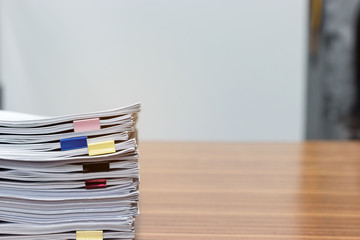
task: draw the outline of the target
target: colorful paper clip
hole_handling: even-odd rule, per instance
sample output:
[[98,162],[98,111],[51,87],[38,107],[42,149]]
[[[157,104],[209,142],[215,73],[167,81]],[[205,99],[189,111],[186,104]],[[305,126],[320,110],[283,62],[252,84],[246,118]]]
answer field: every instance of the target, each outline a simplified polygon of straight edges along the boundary
[[87,147],[87,138],[86,136],[84,137],[79,137],[63,139],[60,140],[61,150],[62,151],[70,150],[74,149],[85,148]]
[[96,163],[96,162],[94,163],[84,163],[83,166],[83,173],[96,172],[105,172],[110,170],[110,166],[109,162],[100,162]]
[[103,231],[76,231],[76,240],[103,240]]
[[114,139],[110,141],[106,141],[102,142],[92,143],[88,144],[88,151],[90,156],[105,154],[112,153],[116,152]]
[[73,121],[73,123],[74,131],[77,132],[89,131],[98,130],[100,129],[100,119],[98,118],[93,118],[91,119],[77,120]]
[[104,188],[107,186],[106,181],[106,179],[93,179],[91,180],[86,180],[85,183],[85,188],[87,189]]

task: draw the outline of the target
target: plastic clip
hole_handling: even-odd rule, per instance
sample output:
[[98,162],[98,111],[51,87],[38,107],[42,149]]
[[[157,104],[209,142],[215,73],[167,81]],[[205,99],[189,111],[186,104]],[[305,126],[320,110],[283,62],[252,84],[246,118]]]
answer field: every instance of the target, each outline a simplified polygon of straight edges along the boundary
[[73,121],[73,125],[75,133],[76,132],[81,132],[86,131],[99,130],[100,128],[100,119],[98,118],[94,118],[90,119],[78,120]]
[[83,173],[94,172],[105,172],[110,170],[110,166],[109,162],[99,162],[97,163],[84,163],[83,166]]
[[111,141],[109,141],[93,143],[88,144],[88,148],[89,156],[99,155],[103,154],[112,153],[116,152],[114,139],[113,141],[112,139]]
[[85,188],[87,189],[104,188],[107,186],[106,181],[106,179],[93,179],[91,180],[86,180],[85,183]]
[[76,240],[103,240],[103,231],[76,231]]
[[87,138],[86,136],[84,137],[79,137],[63,139],[60,140],[61,150],[62,151],[70,150],[74,149],[85,148],[87,147]]

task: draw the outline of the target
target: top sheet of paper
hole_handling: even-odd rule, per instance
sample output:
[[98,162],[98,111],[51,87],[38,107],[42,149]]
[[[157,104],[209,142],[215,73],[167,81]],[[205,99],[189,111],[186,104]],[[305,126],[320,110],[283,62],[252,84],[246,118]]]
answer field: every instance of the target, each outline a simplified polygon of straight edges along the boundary
[[0,111],[0,126],[7,127],[36,127],[62,123],[91,118],[100,118],[117,116],[129,114],[136,113],[140,111],[140,102],[132,105],[121,108],[111,110],[94,112],[90,113],[76,114],[64,116],[54,117],[43,117],[34,115],[26,114],[4,111]]

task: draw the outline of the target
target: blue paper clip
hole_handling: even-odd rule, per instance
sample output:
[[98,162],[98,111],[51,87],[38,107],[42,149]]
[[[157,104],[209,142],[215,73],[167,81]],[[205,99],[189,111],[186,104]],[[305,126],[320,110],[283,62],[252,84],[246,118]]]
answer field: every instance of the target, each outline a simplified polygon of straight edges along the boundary
[[83,148],[87,148],[87,138],[86,136],[84,137],[79,137],[63,139],[60,140],[61,150],[62,151],[70,150],[75,149]]

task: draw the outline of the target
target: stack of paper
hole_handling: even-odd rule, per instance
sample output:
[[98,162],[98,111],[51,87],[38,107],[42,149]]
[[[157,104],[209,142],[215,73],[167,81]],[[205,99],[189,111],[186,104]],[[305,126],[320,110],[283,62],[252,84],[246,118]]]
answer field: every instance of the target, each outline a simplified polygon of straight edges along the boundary
[[138,190],[139,176],[138,155],[135,126],[137,118],[137,114],[140,110],[140,103],[126,107],[107,111],[58,117],[45,118],[16,114],[10,116],[8,112],[0,111],[0,240],[58,240],[75,239],[79,240],[120,239],[134,239],[134,219],[138,212]]

